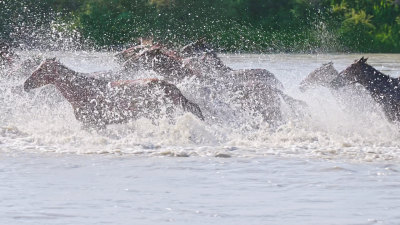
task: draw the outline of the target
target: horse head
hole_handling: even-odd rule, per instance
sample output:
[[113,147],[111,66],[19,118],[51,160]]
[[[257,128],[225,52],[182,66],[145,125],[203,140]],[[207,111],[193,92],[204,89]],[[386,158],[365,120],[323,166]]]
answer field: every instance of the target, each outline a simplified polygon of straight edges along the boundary
[[127,49],[114,55],[119,62],[122,63],[132,58],[138,57],[142,53],[147,50],[160,48],[161,46],[157,44],[150,44],[150,42],[141,42],[141,44],[139,45],[134,46]]
[[357,83],[362,83],[366,78],[366,76],[371,67],[366,63],[368,59],[363,57],[361,59],[357,60],[352,64],[344,70],[340,72],[338,76],[330,82],[331,86],[336,89],[342,87],[352,84]]
[[213,49],[209,47],[207,43],[206,42],[206,38],[204,37],[199,39],[196,41],[197,42],[191,43],[181,48],[180,53],[186,56],[193,56],[205,53],[206,52],[213,52]]
[[54,83],[54,82],[56,78],[59,74],[58,69],[60,65],[60,62],[55,58],[51,58],[53,59],[47,59],[41,63],[38,67],[24,83],[24,90],[27,91],[44,86],[45,85]]
[[155,45],[150,48],[145,50],[139,54],[133,56],[123,64],[125,68],[137,67],[137,66],[146,68],[147,69],[155,69],[156,72],[160,72],[157,70],[168,70],[179,69],[182,65],[181,59],[174,52],[170,52],[165,50],[159,45]]
[[311,88],[318,86],[329,86],[329,84],[332,80],[338,76],[338,71],[333,67],[333,63],[329,61],[329,63],[324,64],[319,68],[313,71],[300,83],[300,87],[299,87],[302,92],[304,92]]

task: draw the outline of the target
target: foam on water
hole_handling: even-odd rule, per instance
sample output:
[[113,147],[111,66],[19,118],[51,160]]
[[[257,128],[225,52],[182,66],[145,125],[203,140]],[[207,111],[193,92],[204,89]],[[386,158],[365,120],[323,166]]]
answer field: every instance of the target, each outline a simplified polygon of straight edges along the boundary
[[[189,80],[178,85],[182,92],[190,99],[202,106],[206,119],[205,123],[190,114],[178,115],[174,123],[166,118],[155,122],[147,119],[132,121],[127,124],[111,125],[104,131],[94,131],[82,129],[80,123],[75,119],[72,109],[54,87],[48,86],[30,93],[23,92],[22,84],[32,70],[24,70],[20,68],[6,69],[1,71],[0,100],[0,150],[7,152],[21,151],[26,152],[50,152],[88,154],[110,153],[115,154],[135,154],[142,155],[242,157],[254,157],[274,155],[289,157],[337,159],[363,161],[400,160],[400,135],[398,126],[387,121],[377,105],[365,94],[357,95],[348,90],[335,94],[324,88],[318,88],[305,93],[300,93],[297,87],[301,80],[310,72],[324,63],[332,60],[339,71],[360,56],[349,55],[224,55],[224,62],[235,68],[265,68],[274,73],[285,86],[285,91],[290,95],[307,102],[309,106],[308,113],[303,117],[293,116],[283,107],[285,124],[273,128],[259,119],[246,114],[238,114],[222,92],[216,101],[202,98],[201,88]],[[59,52],[48,52],[39,56],[43,57],[57,56],[64,64],[80,72],[88,72],[118,69],[118,65],[113,61],[111,53]],[[379,69],[393,76],[398,76],[400,69],[395,63],[400,56],[371,55],[370,62]],[[24,59],[37,55],[37,52],[20,52]],[[203,109],[207,103],[208,109]]]

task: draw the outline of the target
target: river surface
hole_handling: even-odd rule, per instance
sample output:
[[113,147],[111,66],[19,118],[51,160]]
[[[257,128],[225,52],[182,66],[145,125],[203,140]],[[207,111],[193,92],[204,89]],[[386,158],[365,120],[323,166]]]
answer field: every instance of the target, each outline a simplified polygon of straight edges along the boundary
[[[204,102],[198,88],[188,81],[177,85],[184,94],[203,108],[208,104],[223,114],[212,117],[212,111],[205,111],[206,121],[201,121],[190,114],[181,115],[173,122],[166,120],[154,122],[142,119],[121,125],[113,125],[101,132],[86,130],[75,120],[71,107],[53,87],[45,87],[30,93],[23,93],[21,85],[32,69],[8,68],[1,70],[0,98],[0,224],[246,224],[400,224],[400,133],[397,125],[387,122],[379,107],[367,95],[353,96],[351,92],[333,93],[325,88],[317,88],[304,93],[298,91],[298,85],[305,76],[323,63],[332,61],[339,72],[362,55],[301,55],[274,54],[270,55],[220,55],[227,64],[235,69],[252,68],[265,68],[274,73],[284,85],[286,93],[309,104],[307,115],[300,118],[286,113],[283,124],[273,128],[265,124],[250,117],[232,118],[229,102]],[[19,52],[22,61],[34,57],[57,57],[67,66],[81,72],[93,72],[118,69],[119,65],[112,60],[113,53],[73,52]],[[379,70],[394,77],[400,76],[400,55],[380,54],[366,54],[370,64]],[[144,76],[154,76],[153,72],[144,72]]]

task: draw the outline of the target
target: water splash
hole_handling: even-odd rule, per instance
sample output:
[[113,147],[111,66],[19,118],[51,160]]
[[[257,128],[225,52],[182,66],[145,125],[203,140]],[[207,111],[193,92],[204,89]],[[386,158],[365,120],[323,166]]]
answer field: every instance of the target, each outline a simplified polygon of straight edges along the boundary
[[[206,117],[206,122],[201,121],[191,114],[180,115],[172,122],[167,117],[156,121],[141,119],[124,124],[110,126],[104,131],[84,130],[75,118],[71,107],[54,87],[48,86],[31,93],[24,93],[21,85],[30,73],[20,68],[6,69],[1,72],[0,99],[1,108],[0,129],[0,147],[3,152],[25,151],[36,152],[50,152],[84,154],[133,154],[153,156],[182,156],[253,157],[262,157],[273,155],[289,157],[319,158],[364,161],[399,160],[400,135],[397,126],[386,121],[378,106],[366,95],[355,95],[350,92],[335,94],[324,88],[318,88],[302,94],[296,89],[302,78],[320,65],[321,61],[328,61],[338,56],[327,55],[321,56],[316,60],[314,56],[299,57],[295,55],[269,55],[263,56],[252,55],[243,57],[230,56],[223,59],[234,67],[264,67],[275,73],[284,84],[288,93],[307,102],[309,106],[308,114],[301,118],[293,117],[283,105],[285,123],[273,128],[256,116],[246,112],[238,113],[237,107],[231,100],[232,93],[215,92],[216,98],[209,98],[202,92],[209,91],[208,87],[200,86],[188,79],[177,85],[187,97],[201,106]],[[91,72],[104,69],[115,70],[119,66],[111,60],[113,53],[60,52],[49,52],[44,54],[40,52],[40,57],[57,56],[68,66],[80,72]],[[22,51],[23,59],[36,57],[37,52]],[[138,74],[123,74],[124,78],[154,75],[139,72]],[[351,62],[354,56],[341,56]],[[341,61],[337,61],[338,68],[346,66]],[[293,65],[288,67],[287,62]]]

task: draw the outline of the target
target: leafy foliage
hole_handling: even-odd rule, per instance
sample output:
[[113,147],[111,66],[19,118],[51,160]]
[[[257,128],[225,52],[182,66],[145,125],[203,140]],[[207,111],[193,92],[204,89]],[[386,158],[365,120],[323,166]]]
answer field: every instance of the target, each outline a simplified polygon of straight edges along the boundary
[[96,47],[128,45],[136,41],[141,37],[151,37],[158,41],[173,45],[181,45],[205,36],[213,46],[225,51],[278,52],[345,51],[354,52],[400,52],[400,9],[398,0],[287,0],[283,1],[267,0],[39,0],[35,1],[23,0],[0,0],[0,34],[2,39],[8,39],[18,42],[24,32],[16,32],[28,29],[32,32],[37,28],[50,24],[55,20],[68,24],[64,29],[78,30],[82,36],[82,40],[91,40]]

